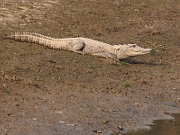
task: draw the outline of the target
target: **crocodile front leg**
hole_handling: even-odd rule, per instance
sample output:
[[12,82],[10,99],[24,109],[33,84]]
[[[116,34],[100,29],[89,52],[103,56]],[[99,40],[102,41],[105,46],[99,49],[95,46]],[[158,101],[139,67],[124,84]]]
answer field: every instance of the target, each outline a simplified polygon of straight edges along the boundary
[[107,58],[111,58],[112,59],[116,62],[119,63],[121,61],[113,54],[108,52],[106,53],[98,53],[92,54],[95,56]]

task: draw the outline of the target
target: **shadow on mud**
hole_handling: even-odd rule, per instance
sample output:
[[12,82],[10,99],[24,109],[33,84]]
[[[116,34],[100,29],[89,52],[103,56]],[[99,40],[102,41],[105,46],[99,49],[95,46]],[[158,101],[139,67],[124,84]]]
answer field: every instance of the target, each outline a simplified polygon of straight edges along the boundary
[[151,61],[147,62],[148,61],[137,60],[132,58],[129,58],[125,59],[122,61],[130,64],[142,64],[156,66],[164,66],[167,64],[161,63],[156,63]]

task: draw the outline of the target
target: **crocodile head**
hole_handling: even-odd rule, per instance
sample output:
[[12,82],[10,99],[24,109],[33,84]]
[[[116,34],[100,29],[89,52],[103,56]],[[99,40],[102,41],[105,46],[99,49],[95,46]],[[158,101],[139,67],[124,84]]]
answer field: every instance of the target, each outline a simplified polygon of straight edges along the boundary
[[148,48],[144,48],[137,46],[139,45],[133,44],[126,44],[124,45],[115,45],[116,54],[118,59],[123,59],[134,56],[142,55],[150,53],[152,50],[153,49]]

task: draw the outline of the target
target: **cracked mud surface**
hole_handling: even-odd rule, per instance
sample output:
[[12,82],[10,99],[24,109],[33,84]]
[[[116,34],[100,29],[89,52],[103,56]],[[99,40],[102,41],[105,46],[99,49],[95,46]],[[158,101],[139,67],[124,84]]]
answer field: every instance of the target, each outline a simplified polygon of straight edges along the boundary
[[87,55],[80,55],[72,52],[49,49],[45,47],[30,43],[20,42],[0,38],[0,134],[5,135],[32,135],[36,134],[43,135],[47,134],[52,135],[102,134],[109,135],[115,133],[120,133],[141,128],[155,119],[171,118],[169,113],[180,112],[180,42],[179,38],[180,20],[180,0],[166,1],[162,0],[158,1],[146,1],[142,0],[135,2],[131,0],[127,1],[119,0],[103,0],[99,1],[95,0],[88,1],[80,0],[71,1],[55,0],[50,1],[46,0],[41,1],[33,0],[30,2],[26,0],[17,1],[13,0],[0,1],[0,35],[3,36],[15,31],[29,31],[39,33],[57,38],[64,38],[81,36],[98,40],[113,44],[120,44],[135,43],[143,47],[149,47],[155,49],[154,53],[129,59],[125,62],[116,66],[112,61]]

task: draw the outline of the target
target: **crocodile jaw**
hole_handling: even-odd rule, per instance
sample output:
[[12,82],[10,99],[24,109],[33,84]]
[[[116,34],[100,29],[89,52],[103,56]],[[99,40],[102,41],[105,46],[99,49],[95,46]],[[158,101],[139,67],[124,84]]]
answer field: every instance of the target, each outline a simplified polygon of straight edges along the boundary
[[118,45],[116,46],[117,50],[117,58],[120,59],[124,59],[130,57],[141,55],[147,54],[151,52],[153,50],[150,48],[143,48],[135,44],[128,44],[126,45]]
[[125,49],[125,54],[129,57],[141,55],[147,54],[151,52],[153,50],[150,48],[143,48],[139,46],[138,46],[135,44],[128,44],[128,46],[126,50]]

